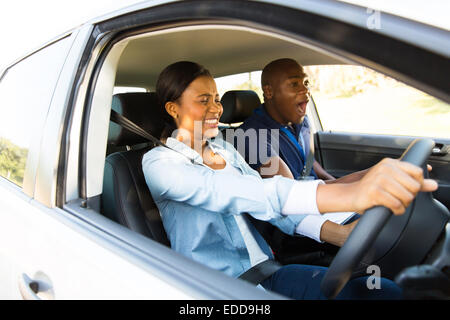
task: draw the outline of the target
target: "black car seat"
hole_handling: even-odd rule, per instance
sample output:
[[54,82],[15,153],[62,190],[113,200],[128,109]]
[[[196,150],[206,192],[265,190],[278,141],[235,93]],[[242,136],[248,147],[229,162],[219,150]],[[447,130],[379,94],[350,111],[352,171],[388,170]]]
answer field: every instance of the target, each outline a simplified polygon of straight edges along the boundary
[[[127,147],[124,151],[113,152],[106,157],[105,164],[101,210],[104,215],[132,230],[168,246],[170,245],[162,223],[159,211],[152,198],[143,174],[141,161],[144,154],[154,146],[147,143],[145,139],[110,121],[108,137],[108,147],[120,148]],[[125,93],[113,95],[112,109],[133,122],[154,136],[159,137],[163,127],[161,112],[157,106],[156,93]]]
[[221,99],[221,103],[223,107],[223,113],[220,119],[221,123],[231,126],[232,124],[237,123],[243,122],[246,118],[250,117],[255,109],[258,108],[261,102],[258,96],[255,91],[249,90],[232,90],[226,92]]
[[223,107],[223,113],[220,119],[219,128],[221,130],[222,138],[232,144],[234,143],[234,137],[235,129],[247,118],[251,116],[255,109],[260,106],[261,102],[256,92],[249,90],[232,90],[226,92],[221,99],[221,103]]

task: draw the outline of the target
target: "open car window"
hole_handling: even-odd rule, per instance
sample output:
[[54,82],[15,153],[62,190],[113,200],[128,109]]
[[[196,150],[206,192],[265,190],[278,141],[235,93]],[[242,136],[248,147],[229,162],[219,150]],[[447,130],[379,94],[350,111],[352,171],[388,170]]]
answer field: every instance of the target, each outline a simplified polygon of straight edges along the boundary
[[359,133],[432,137],[450,139],[450,105],[423,92],[382,74],[361,66],[347,65],[323,65],[319,66],[308,66],[304,69],[309,76],[311,86],[311,90],[324,131],[333,131]]

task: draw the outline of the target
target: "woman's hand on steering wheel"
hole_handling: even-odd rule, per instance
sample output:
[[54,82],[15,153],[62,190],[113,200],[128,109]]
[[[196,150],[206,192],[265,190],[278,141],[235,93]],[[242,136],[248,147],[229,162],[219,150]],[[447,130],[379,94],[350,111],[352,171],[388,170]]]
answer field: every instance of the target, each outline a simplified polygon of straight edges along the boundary
[[[393,213],[397,215],[402,214],[420,191],[429,192],[436,190],[438,186],[436,181],[424,178],[422,169],[435,144],[432,139],[415,139],[407,148],[399,160],[385,159],[370,169],[362,179],[348,186],[353,194],[353,209],[361,212],[365,212],[333,260],[321,283],[321,290],[329,298],[335,298],[350,278],[353,270],[367,252],[387,223]],[[328,204],[324,197],[329,193],[327,189],[322,192],[318,192],[317,197]],[[349,199],[345,193],[341,193],[343,205],[352,205],[345,202]],[[426,168],[430,170],[431,166]]]
[[356,182],[352,183],[353,195],[353,201],[352,206],[356,212],[362,212],[375,206],[383,206],[390,209],[394,214],[399,215],[404,213],[406,209],[420,191],[429,192],[436,190],[438,186],[435,180],[429,179],[424,179],[422,168],[409,163],[394,159],[386,158],[371,168],[362,179]]
[[383,206],[391,210],[396,215],[402,214],[420,190],[421,191],[430,192],[436,190],[438,186],[435,180],[428,179],[424,179],[423,170],[419,167],[410,163],[394,159],[386,158],[381,161],[369,169],[361,179],[357,181],[348,183],[323,184],[318,186],[317,193],[317,202],[318,208],[321,213],[332,212],[340,212],[353,211],[362,214],[368,209],[377,206]]

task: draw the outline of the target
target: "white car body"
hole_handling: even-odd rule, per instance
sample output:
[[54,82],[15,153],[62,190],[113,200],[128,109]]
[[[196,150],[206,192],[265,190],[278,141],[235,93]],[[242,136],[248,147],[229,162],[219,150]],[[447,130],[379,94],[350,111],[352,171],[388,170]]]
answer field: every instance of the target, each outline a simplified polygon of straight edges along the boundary
[[[90,113],[86,150],[81,150],[85,103],[90,93],[89,80],[109,36],[103,38],[93,46],[94,50],[87,55],[85,49],[95,32],[100,32],[95,27],[100,23],[155,6],[166,4],[173,1],[147,1],[89,22],[69,32],[60,38],[67,37],[70,49],[61,67],[42,130],[37,131],[30,148],[22,188],[0,176],[0,299],[251,299],[279,299],[279,295],[259,289],[238,279],[232,279],[218,271],[212,270],[180,255],[160,244],[111,221],[100,215],[79,198],[83,192],[88,198],[98,196],[102,191],[102,180],[111,102],[111,95],[101,94],[112,90],[113,82],[107,80],[114,76],[116,64],[121,52],[120,46],[107,56],[99,75]],[[326,15],[344,20],[355,25],[363,25],[367,23],[356,15],[346,15],[348,5],[331,3],[327,1],[301,1],[302,9],[312,14]],[[79,159],[82,152],[87,152],[86,165],[87,178],[85,186],[80,185],[80,172]],[[424,46],[435,50],[437,39],[422,33]],[[439,52],[450,52],[449,43],[440,43]],[[284,0],[283,5],[294,7],[301,6]],[[39,284],[39,293],[33,292],[33,282]],[[58,187],[64,184],[65,194],[58,193]],[[327,50],[306,42],[304,46],[312,46],[319,50]],[[61,171],[60,165],[63,158],[66,170]],[[59,37],[43,47],[51,46]],[[68,118],[68,105],[72,114]],[[247,25],[238,27],[252,29]],[[390,34],[394,39],[397,34]]]

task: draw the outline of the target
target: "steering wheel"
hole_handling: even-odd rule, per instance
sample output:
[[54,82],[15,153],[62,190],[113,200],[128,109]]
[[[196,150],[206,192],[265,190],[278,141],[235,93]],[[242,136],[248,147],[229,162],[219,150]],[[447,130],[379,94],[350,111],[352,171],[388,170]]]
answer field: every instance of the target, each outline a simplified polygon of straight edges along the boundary
[[[354,269],[362,259],[367,251],[372,245],[390,217],[392,213],[388,208],[381,206],[377,206],[367,210],[362,216],[349,236],[344,244],[340,249],[331,264],[321,283],[321,289],[325,296],[330,299],[335,298],[346,284],[350,278]],[[400,160],[422,167],[431,153],[435,144],[432,139],[415,139],[408,147],[402,155]]]

